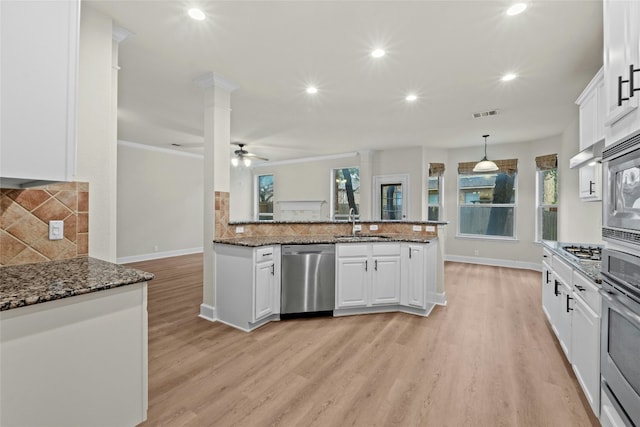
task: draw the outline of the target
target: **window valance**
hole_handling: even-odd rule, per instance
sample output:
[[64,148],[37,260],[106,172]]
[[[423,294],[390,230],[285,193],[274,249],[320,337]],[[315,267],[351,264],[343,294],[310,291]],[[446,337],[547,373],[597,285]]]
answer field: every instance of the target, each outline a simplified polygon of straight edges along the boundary
[[535,158],[536,165],[539,170],[549,170],[557,168],[557,154],[549,154],[541,156]]
[[444,163],[430,163],[429,166],[429,176],[433,177],[434,176],[440,176],[444,175],[445,167]]

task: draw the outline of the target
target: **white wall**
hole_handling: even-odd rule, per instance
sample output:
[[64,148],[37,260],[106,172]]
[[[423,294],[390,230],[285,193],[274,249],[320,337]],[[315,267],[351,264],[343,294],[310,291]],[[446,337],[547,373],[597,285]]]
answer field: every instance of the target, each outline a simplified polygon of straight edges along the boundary
[[78,106],[77,170],[75,180],[89,182],[89,256],[115,262],[116,256],[116,117],[117,82],[115,76],[113,60],[112,19],[92,9],[89,4],[83,2],[81,10]]
[[203,233],[203,156],[192,155],[166,149],[161,149],[119,141],[118,146],[118,201],[117,252],[118,262],[125,262],[202,251]]
[[559,157],[559,186],[561,190],[567,189],[567,191],[561,191],[559,195],[560,208],[559,215],[559,221],[558,240],[562,242],[603,244],[601,232],[602,222],[602,202],[584,202],[580,200],[578,192],[579,184],[579,169],[569,169],[568,166],[570,158],[579,152],[579,123],[577,119],[563,132]]
[[[250,221],[254,220],[253,211],[253,169],[242,166],[238,166],[230,168],[230,185],[229,218],[234,221]],[[261,173],[259,170],[255,173]]]

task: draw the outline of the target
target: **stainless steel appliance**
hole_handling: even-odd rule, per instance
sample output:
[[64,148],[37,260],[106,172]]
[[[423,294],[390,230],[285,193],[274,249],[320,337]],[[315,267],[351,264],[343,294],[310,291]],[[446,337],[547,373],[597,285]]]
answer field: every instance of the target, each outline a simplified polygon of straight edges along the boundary
[[600,261],[601,259],[602,246],[598,245],[566,245],[561,248],[570,254],[574,257],[579,260],[590,261]]
[[640,249],[640,134],[603,151],[603,173],[604,177],[603,200],[603,238],[608,241],[630,245]]
[[600,293],[602,297],[601,346],[601,372],[602,388],[627,426],[640,426],[640,257],[625,253],[604,248],[601,273],[603,281]]
[[282,249],[281,270],[282,274],[281,293],[281,318],[296,317],[300,315],[312,313],[317,314],[332,314],[335,307],[335,244],[319,244],[317,245],[284,245]]

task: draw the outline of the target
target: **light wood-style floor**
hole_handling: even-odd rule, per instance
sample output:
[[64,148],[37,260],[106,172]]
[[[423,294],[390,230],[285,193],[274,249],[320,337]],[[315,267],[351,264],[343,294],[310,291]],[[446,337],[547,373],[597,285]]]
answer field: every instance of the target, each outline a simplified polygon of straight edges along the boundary
[[209,322],[197,317],[202,299],[202,255],[190,255],[129,265],[155,273],[156,278],[149,283],[149,407],[147,426],[526,426],[599,426],[541,310],[540,272],[447,262],[445,272],[448,307],[437,307],[428,318],[397,313],[282,321],[272,323],[248,334],[222,324]]

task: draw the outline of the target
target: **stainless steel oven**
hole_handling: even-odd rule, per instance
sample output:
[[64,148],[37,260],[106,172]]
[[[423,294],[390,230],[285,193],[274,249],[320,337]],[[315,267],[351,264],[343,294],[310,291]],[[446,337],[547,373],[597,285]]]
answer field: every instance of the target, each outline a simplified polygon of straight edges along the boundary
[[602,297],[601,346],[601,375],[603,390],[615,406],[626,425],[640,427],[640,257],[625,253],[604,248],[602,256],[602,275],[603,281],[600,293]]
[[603,154],[603,236],[605,240],[632,246],[640,250],[640,134],[630,139],[607,149]]

